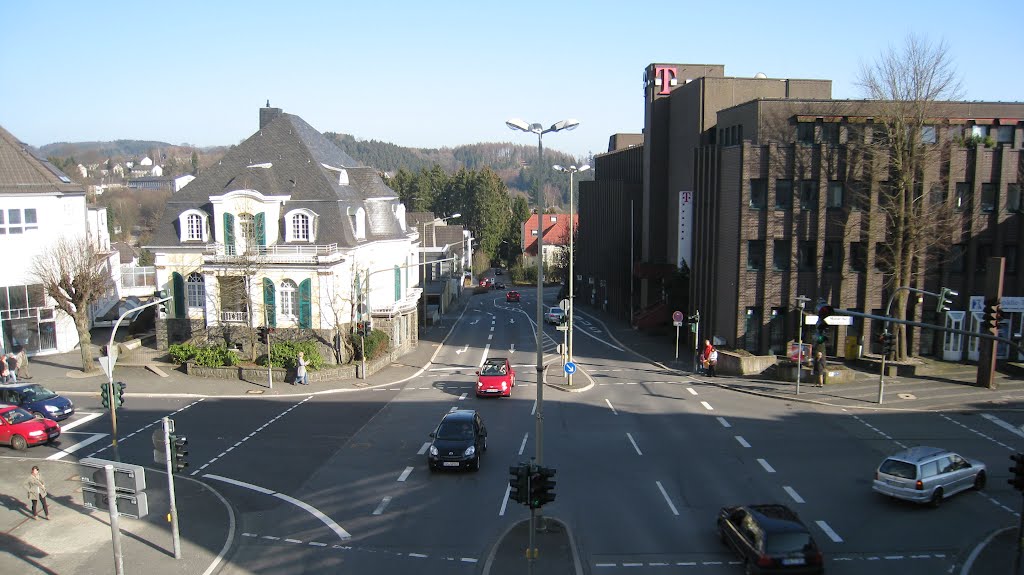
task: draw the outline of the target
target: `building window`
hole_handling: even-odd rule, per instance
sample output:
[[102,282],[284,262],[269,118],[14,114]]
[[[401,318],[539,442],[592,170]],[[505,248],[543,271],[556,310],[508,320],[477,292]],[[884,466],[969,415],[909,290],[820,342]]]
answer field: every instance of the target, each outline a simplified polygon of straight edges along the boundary
[[820,138],[821,142],[832,145],[837,145],[839,142],[839,123],[824,123],[821,125]]
[[1015,126],[1011,125],[999,126],[996,129],[996,144],[1008,144],[1012,147],[1014,140],[1014,136]]
[[971,195],[972,187],[970,182],[956,182],[956,189],[955,208],[959,211],[966,211],[970,209],[971,201]]
[[818,180],[802,180],[800,183],[800,206],[802,210],[816,210],[818,206]]
[[776,271],[788,271],[790,268],[791,254],[791,240],[775,239],[773,249],[773,269]]
[[875,259],[874,266],[877,271],[886,272],[891,268],[891,263],[890,254],[888,246],[881,242],[875,243]]
[[877,124],[872,124],[871,132],[872,138],[872,143],[876,146],[885,145],[888,140],[888,130],[885,125],[876,123]]
[[926,125],[920,128],[920,139],[923,144],[935,144],[937,140],[936,135],[936,126]]
[[764,209],[766,204],[767,184],[766,179],[751,179],[749,184],[750,188],[750,199],[749,204],[751,209]]
[[844,182],[830,181],[828,187],[826,205],[827,208],[832,209],[839,209],[844,207]]
[[990,213],[994,211],[997,204],[997,184],[991,183],[983,183],[981,186],[981,203],[980,201],[981,212]]
[[793,184],[792,180],[776,180],[776,199],[775,206],[777,210],[785,210],[787,211],[792,209],[792,204]]
[[8,234],[13,235],[21,234],[25,231],[34,230],[38,229],[36,217],[36,209],[8,209],[5,211],[0,209],[0,235]]
[[869,182],[854,180],[847,183],[850,196],[850,202],[853,210],[862,211],[870,211],[871,194]]
[[187,298],[187,305],[191,308],[205,308],[205,282],[201,273],[193,272],[187,276],[185,285]]
[[1021,185],[1017,183],[1008,184],[1007,189],[1007,212],[1022,212],[1022,196],[1021,192],[1022,190]]
[[983,273],[987,272],[987,266],[988,260],[992,255],[992,244],[979,244],[977,248],[975,264],[974,268],[977,273]]
[[204,234],[203,235],[204,227],[203,218],[197,214],[189,214],[187,217],[187,233],[186,240],[203,240]]
[[846,127],[846,142],[851,145],[862,144],[864,141],[864,130],[862,124],[848,124]]
[[745,318],[744,349],[756,355],[759,351],[759,347],[761,324],[761,315],[760,308],[754,307],[748,307],[745,311]]
[[866,253],[865,244],[861,242],[852,242],[850,245],[850,270],[857,272],[866,272]]
[[946,187],[939,183],[931,184],[929,195],[929,201],[931,205],[937,207],[945,204],[947,200],[947,191]]
[[770,312],[769,331],[770,329],[769,355],[782,355],[786,354],[786,331],[785,326],[788,308],[782,307],[773,307]]
[[985,125],[974,125],[970,127],[970,137],[984,138],[989,136],[989,126]]
[[292,239],[296,241],[310,241],[310,228],[309,215],[298,213],[293,215],[291,219],[292,235]]
[[815,141],[815,123],[802,122],[797,124],[797,141],[802,144],[813,144]]
[[798,249],[798,271],[814,271],[816,268],[816,241],[800,241]]
[[838,241],[826,241],[824,244],[824,249],[822,265],[824,271],[840,271],[842,268],[842,242]]
[[531,236],[533,237],[537,237],[538,233],[538,230],[536,229],[532,229],[531,232]]
[[297,286],[295,282],[286,278],[280,285],[280,315],[294,320],[297,316],[297,299],[296,301]]
[[948,255],[948,268],[951,273],[963,273],[964,269],[964,252],[965,248],[964,244],[955,244],[950,247]]
[[748,240],[747,245],[747,269],[753,271],[762,270],[764,266],[765,248],[765,242],[762,240]]
[[1005,268],[1005,273],[1010,274],[1015,274],[1017,271],[1017,266],[1018,246],[1013,244],[1004,246]]

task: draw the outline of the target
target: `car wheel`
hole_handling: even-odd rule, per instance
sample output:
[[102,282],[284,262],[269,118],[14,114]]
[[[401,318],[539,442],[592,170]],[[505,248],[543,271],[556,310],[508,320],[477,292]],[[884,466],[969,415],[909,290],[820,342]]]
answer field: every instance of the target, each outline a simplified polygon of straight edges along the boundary
[[19,435],[14,435],[11,439],[11,445],[15,450],[22,451],[26,449],[28,445],[26,439]]
[[428,468],[431,473],[434,473],[438,471],[438,468],[432,464],[428,463]]
[[930,505],[935,508],[939,507],[941,505],[943,498],[943,488],[937,488],[933,493],[930,501]]
[[33,417],[37,419],[45,419],[45,417],[43,413],[34,411],[35,412],[32,412]]
[[983,471],[977,474],[974,481],[973,488],[976,490],[981,490],[985,487],[987,480],[986,473]]

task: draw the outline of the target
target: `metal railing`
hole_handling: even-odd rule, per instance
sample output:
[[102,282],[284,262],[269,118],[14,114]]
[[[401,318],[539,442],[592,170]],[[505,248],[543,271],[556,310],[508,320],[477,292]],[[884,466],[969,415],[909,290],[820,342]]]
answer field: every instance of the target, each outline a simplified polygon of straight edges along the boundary
[[220,314],[220,321],[226,323],[249,323],[249,315],[247,311],[222,311]]
[[209,260],[224,262],[238,261],[247,257],[259,257],[276,262],[315,263],[321,261],[331,261],[340,258],[341,254],[337,243],[322,245],[274,245],[264,246],[260,245],[246,246],[245,252],[239,252],[236,245],[227,245],[220,243],[212,243],[205,246],[204,252]]

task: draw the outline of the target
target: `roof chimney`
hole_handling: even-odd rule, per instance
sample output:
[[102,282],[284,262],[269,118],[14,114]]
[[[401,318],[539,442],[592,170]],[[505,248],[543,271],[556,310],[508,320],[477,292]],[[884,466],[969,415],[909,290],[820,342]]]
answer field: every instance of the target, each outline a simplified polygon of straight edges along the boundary
[[262,129],[268,124],[278,117],[282,115],[282,109],[278,108],[271,108],[268,99],[267,106],[260,109],[259,127]]

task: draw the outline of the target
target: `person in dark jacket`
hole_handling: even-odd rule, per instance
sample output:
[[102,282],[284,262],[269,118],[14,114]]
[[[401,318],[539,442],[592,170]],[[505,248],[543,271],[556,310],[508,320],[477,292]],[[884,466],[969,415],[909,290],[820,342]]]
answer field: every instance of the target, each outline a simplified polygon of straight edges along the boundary
[[826,361],[821,351],[818,351],[813,362],[813,373],[817,387],[823,387],[824,385],[826,368]]

